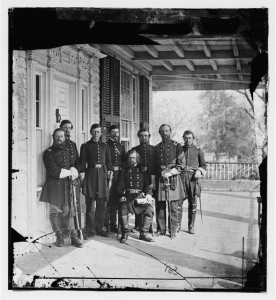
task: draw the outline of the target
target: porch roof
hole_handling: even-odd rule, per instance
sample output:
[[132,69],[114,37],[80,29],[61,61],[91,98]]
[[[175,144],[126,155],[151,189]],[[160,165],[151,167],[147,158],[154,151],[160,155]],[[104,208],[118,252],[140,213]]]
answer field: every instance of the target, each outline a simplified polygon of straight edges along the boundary
[[[183,90],[238,89],[248,89],[251,79],[250,61],[259,53],[260,47],[267,48],[267,37],[268,33],[267,18],[267,9],[110,9],[88,8],[56,8],[54,9],[28,9],[28,14],[22,20],[22,9],[14,11],[11,32],[11,43],[14,48],[30,49],[40,47],[49,48],[69,43],[80,44],[87,43],[103,51],[118,53],[137,67],[152,75],[154,91]],[[36,28],[39,28],[38,38],[30,41],[30,37],[36,34]],[[51,35],[44,35],[43,31],[47,32],[51,31]],[[262,82],[259,87],[263,86]]]

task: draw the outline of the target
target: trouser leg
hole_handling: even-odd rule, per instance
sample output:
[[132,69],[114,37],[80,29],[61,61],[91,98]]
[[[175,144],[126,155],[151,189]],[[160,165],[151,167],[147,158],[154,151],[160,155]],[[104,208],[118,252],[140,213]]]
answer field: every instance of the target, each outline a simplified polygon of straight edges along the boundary
[[194,197],[190,199],[188,206],[188,225],[189,233],[194,234],[195,232],[194,225],[195,227],[196,211],[197,207],[196,198]]
[[[170,233],[172,237],[175,237],[176,235],[177,226],[178,216],[178,200],[174,201],[169,201],[171,202],[167,204],[171,206],[170,207],[169,211],[171,212],[171,216],[169,216],[169,228],[171,228],[171,233]],[[170,227],[170,223],[171,221],[171,225]]]
[[121,227],[122,235],[120,241],[121,243],[125,243],[128,237],[129,227],[129,221],[127,205],[126,204],[122,204],[120,208],[121,212],[120,211],[121,219]]
[[103,232],[104,223],[105,219],[105,199],[103,198],[97,198],[96,201],[95,222],[96,232],[101,233]]
[[143,219],[143,215],[141,214],[135,214],[135,228],[138,229],[142,226]]
[[88,235],[92,234],[93,236],[96,232],[96,228],[95,215],[95,204],[96,200],[93,198],[88,198],[87,196],[86,201],[86,230]]
[[164,201],[157,201],[156,204],[157,223],[157,232],[158,230],[161,234],[165,234],[166,232],[166,202]]
[[117,210],[118,208],[117,203],[112,203],[110,206],[110,213],[109,211],[110,219],[110,228],[112,231],[116,231],[117,230],[116,226],[117,228]]
[[183,211],[183,204],[184,200],[182,199],[178,201],[178,207],[177,222],[177,232],[179,232],[181,228],[182,219]]
[[144,213],[143,214],[143,220],[142,225],[140,231],[140,240],[147,241],[145,242],[150,242],[154,241],[145,233],[148,232],[151,224],[152,224],[153,214],[153,209],[149,204],[148,206]]
[[50,215],[50,220],[52,227],[53,231],[54,231],[57,238],[56,243],[56,244],[58,247],[62,247],[64,244],[64,240],[62,235],[61,220],[62,216],[61,213],[53,213],[51,214]]
[[106,202],[105,215],[105,219],[104,226],[108,231],[110,228],[110,201],[108,202]]

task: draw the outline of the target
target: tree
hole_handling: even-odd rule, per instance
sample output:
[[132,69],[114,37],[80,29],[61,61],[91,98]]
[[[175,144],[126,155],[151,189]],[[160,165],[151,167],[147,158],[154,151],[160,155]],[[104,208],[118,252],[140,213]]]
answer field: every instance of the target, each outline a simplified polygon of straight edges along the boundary
[[185,100],[179,101],[173,98],[168,99],[164,99],[161,101],[153,101],[153,122],[151,130],[152,137],[151,138],[151,143],[156,144],[160,142],[160,136],[158,132],[160,125],[167,124],[171,126],[172,130],[171,138],[179,142],[183,142],[183,132],[188,129],[193,130],[197,121],[195,117],[196,112],[192,113],[187,110],[187,105],[184,104]]
[[199,120],[201,132],[199,136],[199,143],[205,152],[214,152],[217,161],[220,153],[228,153],[229,160],[232,157],[237,156],[242,160],[250,160],[254,154],[254,130],[253,121],[247,109],[237,103],[233,94],[225,91],[206,91],[201,94],[201,104],[203,108],[203,112]]

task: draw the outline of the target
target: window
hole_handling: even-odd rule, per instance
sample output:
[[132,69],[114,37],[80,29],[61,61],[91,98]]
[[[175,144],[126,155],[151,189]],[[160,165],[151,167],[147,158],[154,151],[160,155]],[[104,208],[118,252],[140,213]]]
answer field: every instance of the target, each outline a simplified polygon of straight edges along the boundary
[[138,122],[138,103],[137,90],[137,86],[136,81],[137,83],[136,77],[133,77],[133,122],[136,123]]
[[127,141],[129,141],[131,136],[131,131],[132,111],[132,104],[131,79],[131,75],[127,72],[122,70],[121,73],[121,139]]

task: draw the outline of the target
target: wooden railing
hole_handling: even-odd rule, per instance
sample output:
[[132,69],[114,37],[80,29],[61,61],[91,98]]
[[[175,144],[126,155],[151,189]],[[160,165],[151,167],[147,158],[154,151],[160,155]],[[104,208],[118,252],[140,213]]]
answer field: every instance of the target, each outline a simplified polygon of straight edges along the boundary
[[254,180],[258,180],[259,178],[259,172],[258,168],[259,164],[257,163],[238,163],[224,162],[226,163],[218,162],[207,162],[206,170],[207,172],[205,179],[214,180],[234,180],[241,179]]

